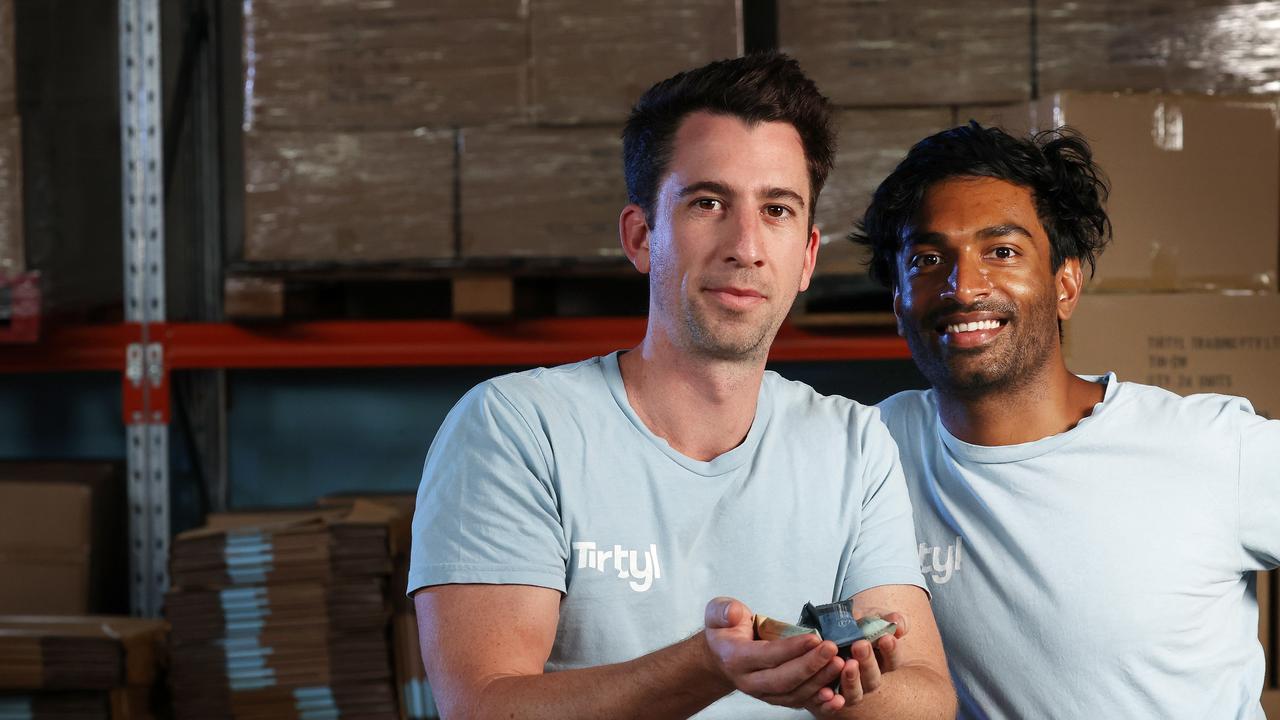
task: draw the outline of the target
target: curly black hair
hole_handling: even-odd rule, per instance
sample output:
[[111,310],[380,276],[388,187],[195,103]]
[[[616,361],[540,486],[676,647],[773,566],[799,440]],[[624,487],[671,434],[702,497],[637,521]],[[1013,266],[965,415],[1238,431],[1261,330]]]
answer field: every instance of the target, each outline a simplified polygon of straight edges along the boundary
[[879,186],[867,211],[848,239],[871,248],[870,275],[892,289],[898,285],[897,258],[905,232],[922,205],[927,190],[938,182],[959,177],[990,177],[1030,189],[1038,215],[1051,244],[1051,269],[1056,272],[1067,258],[1078,258],[1093,273],[1097,258],[1111,238],[1111,224],[1103,207],[1109,192],[1108,181],[1093,160],[1092,151],[1084,137],[1069,127],[1040,132],[1025,138],[1016,138],[998,128],[987,128],[974,122],[941,132],[916,143],[893,172]]
[[622,134],[624,167],[629,201],[642,207],[647,222],[652,227],[657,191],[670,161],[675,135],[684,119],[692,113],[701,111],[736,117],[750,124],[776,121],[789,123],[798,131],[804,150],[811,187],[810,220],[811,225],[817,198],[834,163],[835,135],[829,103],[793,58],[777,52],[763,52],[727,60],[716,61],[699,68],[680,73],[656,84],[642,95],[633,108]]

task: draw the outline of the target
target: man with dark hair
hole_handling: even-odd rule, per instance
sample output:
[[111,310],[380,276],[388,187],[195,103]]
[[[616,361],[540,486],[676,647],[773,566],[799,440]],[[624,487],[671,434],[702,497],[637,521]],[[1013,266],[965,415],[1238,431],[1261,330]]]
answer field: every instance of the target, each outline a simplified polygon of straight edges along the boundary
[[[427,671],[445,718],[791,717],[799,707],[822,716],[942,717],[954,713],[954,698],[917,563],[909,504],[893,444],[873,409],[825,396],[764,370],[770,344],[794,298],[809,283],[819,241],[810,216],[833,155],[827,103],[792,60],[766,54],[718,62],[659,83],[638,102],[624,136],[630,198],[619,220],[622,247],[636,268],[650,275],[650,312],[645,336],[639,347],[570,365],[508,375],[480,384],[457,404],[431,445],[418,497],[410,575]],[[910,634],[854,643],[849,659],[813,635],[754,641],[752,610],[791,620],[805,603],[846,602],[855,615],[875,610],[910,627]]]
[[1256,635],[1257,615],[1253,572],[1280,564],[1280,422],[1258,417],[1244,399],[1215,395],[1181,397],[1152,386],[1070,373],[1063,359],[1060,326],[1073,312],[1090,269],[1111,235],[1103,205],[1108,189],[1084,139],[1065,128],[1022,139],[973,123],[921,140],[879,188],[853,239],[872,249],[872,273],[892,288],[898,325],[932,390],[903,392],[880,403],[883,419],[899,446],[915,513],[921,568],[929,580],[963,718],[1147,718],[1262,717],[1259,704],[1264,662]]

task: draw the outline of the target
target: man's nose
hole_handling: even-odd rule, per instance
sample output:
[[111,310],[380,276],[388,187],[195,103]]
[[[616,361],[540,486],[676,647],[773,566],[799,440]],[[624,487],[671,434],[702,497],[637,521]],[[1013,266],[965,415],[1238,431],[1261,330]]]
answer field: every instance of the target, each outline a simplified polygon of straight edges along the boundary
[[979,259],[972,257],[967,253],[962,253],[956,258],[943,293],[943,297],[954,299],[958,304],[965,306],[990,295],[992,290],[992,284]]
[[764,252],[762,231],[759,214],[751,209],[744,207],[735,211],[729,224],[725,261],[745,267],[753,266],[760,267],[764,265]]

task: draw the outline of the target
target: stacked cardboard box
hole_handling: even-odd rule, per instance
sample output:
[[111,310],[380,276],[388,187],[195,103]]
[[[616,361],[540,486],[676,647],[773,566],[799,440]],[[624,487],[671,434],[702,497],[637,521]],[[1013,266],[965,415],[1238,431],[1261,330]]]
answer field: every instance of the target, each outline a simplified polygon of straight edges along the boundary
[[334,496],[320,499],[320,506],[348,507],[357,500],[375,502],[395,509],[398,517],[391,525],[395,550],[393,554],[396,567],[391,581],[392,631],[392,644],[401,720],[430,720],[439,716],[423,664],[416,616],[413,601],[406,595],[412,518],[416,505],[416,496],[412,494],[383,494],[378,495]]
[[73,461],[54,462],[12,461],[0,463],[0,614],[53,614],[122,613],[127,611],[125,516],[123,476],[118,463]]
[[158,681],[165,659],[164,644],[165,622],[112,616],[23,616],[0,616],[0,696],[0,712],[3,716],[53,720],[64,718],[101,718],[105,720],[149,720],[158,715]]
[[174,542],[171,575],[175,584],[165,603],[173,628],[173,666],[171,678],[177,717],[186,718],[329,717],[393,718],[397,711],[389,649],[387,588],[392,566],[394,509],[361,501],[347,507],[304,512],[214,516],[207,527],[178,535]]

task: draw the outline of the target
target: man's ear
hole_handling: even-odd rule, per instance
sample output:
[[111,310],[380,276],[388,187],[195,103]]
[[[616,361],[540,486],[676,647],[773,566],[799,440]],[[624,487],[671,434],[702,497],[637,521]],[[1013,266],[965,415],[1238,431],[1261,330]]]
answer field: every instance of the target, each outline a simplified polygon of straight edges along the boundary
[[804,264],[798,290],[803,293],[808,288],[816,266],[816,260],[821,240],[820,230],[817,225],[813,225],[810,229],[808,240],[805,250]]
[[1057,316],[1059,320],[1065,321],[1071,317],[1083,291],[1084,279],[1081,261],[1077,258],[1066,258],[1055,275],[1055,291],[1057,295]]
[[650,268],[650,254],[649,247],[650,231],[643,209],[638,205],[633,203],[627,205],[622,211],[619,218],[619,231],[622,248],[629,261],[642,273],[648,273]]

